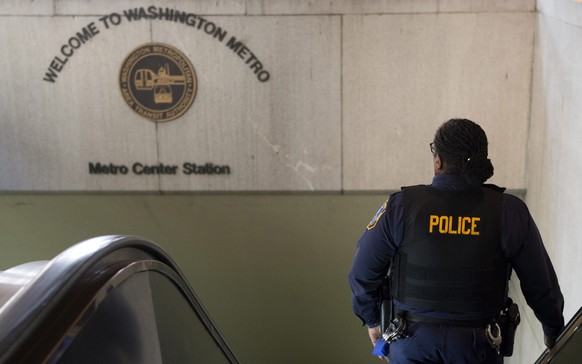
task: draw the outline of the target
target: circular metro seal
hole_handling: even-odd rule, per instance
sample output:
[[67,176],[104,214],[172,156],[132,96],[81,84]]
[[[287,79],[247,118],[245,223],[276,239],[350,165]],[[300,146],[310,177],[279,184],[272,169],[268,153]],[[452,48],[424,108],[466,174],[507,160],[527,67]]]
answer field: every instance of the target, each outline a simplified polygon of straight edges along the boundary
[[119,79],[121,92],[125,101],[137,114],[156,122],[166,122],[177,118],[184,114],[191,106],[195,98],[197,90],[197,80],[195,70],[188,58],[176,48],[163,43],[147,43],[133,50],[125,59],[120,70]]

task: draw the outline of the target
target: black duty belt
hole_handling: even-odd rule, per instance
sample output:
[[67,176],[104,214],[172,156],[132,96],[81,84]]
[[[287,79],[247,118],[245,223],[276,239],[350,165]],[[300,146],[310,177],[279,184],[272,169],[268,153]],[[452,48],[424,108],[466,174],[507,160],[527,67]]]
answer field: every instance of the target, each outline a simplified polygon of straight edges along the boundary
[[492,322],[492,319],[459,320],[449,319],[435,318],[429,317],[413,314],[409,312],[403,311],[397,311],[396,313],[397,317],[399,315],[404,318],[410,323],[416,322],[421,323],[437,325],[442,325],[473,328],[483,327]]

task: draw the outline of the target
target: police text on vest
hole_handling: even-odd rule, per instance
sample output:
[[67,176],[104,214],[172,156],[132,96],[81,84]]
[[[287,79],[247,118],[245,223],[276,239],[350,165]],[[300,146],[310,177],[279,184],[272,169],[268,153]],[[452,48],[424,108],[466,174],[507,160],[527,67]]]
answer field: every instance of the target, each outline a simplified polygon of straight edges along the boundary
[[454,235],[460,234],[465,235],[480,235],[477,224],[482,219],[479,217],[457,216],[459,217],[448,216],[430,215],[429,220],[429,233],[451,234]]

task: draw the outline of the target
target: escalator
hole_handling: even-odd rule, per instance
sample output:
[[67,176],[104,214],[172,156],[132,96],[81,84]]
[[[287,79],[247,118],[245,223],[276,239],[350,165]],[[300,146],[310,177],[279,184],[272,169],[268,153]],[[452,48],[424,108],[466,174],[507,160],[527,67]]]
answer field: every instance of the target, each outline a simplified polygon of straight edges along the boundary
[[534,364],[567,364],[580,363],[582,359],[582,306],[567,324],[556,341],[555,346],[550,350],[546,349]]
[[31,262],[0,272],[0,363],[153,363],[240,363],[174,262],[158,245],[140,238],[124,236],[106,236],[86,240],[66,250],[50,261]]

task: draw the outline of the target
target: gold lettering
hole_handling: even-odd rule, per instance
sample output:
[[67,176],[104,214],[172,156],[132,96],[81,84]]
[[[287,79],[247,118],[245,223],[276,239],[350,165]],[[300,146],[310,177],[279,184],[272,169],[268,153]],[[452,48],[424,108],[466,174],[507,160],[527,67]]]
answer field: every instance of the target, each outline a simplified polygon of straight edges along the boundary
[[448,230],[447,229],[447,216],[441,216],[439,220],[439,232],[442,234],[446,234]]
[[478,224],[481,220],[480,217],[457,216],[456,219],[452,216],[429,215],[429,227],[428,232],[431,234],[436,233],[436,227],[438,227],[438,233],[443,234],[455,235],[459,234],[477,236],[481,234],[478,230]]
[[459,217],[460,221],[462,218],[462,234],[467,235],[471,234],[471,230],[467,228],[467,222],[471,223],[471,218],[469,217]]
[[471,220],[471,235],[480,235],[480,234],[477,230],[477,228],[476,223],[480,221],[480,218],[478,217],[472,217]]
[[[449,216],[449,234],[457,234],[457,230],[453,230],[453,217],[451,216]],[[458,229],[458,226],[457,227]]]
[[437,226],[439,221],[439,217],[436,215],[430,215],[429,219],[429,233],[433,233],[433,227]]

